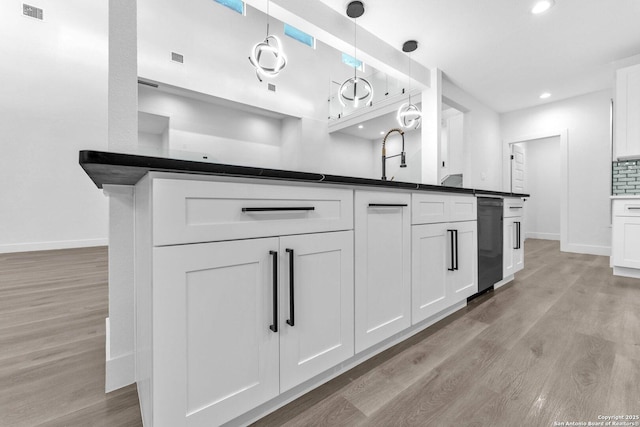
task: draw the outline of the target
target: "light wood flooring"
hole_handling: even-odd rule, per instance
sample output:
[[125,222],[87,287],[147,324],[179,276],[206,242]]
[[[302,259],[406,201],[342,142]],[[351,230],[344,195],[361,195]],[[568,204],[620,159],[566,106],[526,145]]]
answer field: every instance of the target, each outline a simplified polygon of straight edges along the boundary
[[[560,253],[557,241],[527,240],[525,244],[525,267],[513,283],[472,301],[469,306],[408,340],[388,350],[260,420],[258,426],[536,426],[552,426],[557,421],[597,421],[598,415],[640,414],[640,280],[612,277],[608,257]],[[95,248],[0,255],[0,426],[141,426],[135,385],[104,395],[104,320],[107,315],[106,248]]]

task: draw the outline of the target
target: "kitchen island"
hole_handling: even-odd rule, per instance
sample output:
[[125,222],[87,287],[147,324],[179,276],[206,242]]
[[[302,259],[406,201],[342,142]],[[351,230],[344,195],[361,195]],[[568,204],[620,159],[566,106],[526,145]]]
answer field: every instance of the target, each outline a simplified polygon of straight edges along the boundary
[[[478,253],[476,195],[505,197],[513,208],[528,195],[321,174],[268,169],[83,150],[79,162],[96,185],[126,185],[135,187],[136,379],[145,426],[180,426],[241,425],[251,422],[464,307],[477,290],[477,265]],[[514,278],[512,268],[504,283]]]

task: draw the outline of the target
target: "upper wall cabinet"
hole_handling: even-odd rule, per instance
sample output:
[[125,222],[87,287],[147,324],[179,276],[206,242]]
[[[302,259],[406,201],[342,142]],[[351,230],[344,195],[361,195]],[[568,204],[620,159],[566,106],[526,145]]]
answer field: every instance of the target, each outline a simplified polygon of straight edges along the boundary
[[615,125],[614,133],[615,137],[615,155],[618,159],[623,158],[640,157],[640,64],[633,66],[617,70],[616,79]]

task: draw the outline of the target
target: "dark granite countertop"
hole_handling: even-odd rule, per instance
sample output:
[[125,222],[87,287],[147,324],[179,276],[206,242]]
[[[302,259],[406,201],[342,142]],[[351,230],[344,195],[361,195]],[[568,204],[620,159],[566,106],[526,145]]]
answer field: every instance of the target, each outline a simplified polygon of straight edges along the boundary
[[374,179],[283,170],[231,165],[189,160],[183,160],[167,158],[99,151],[84,150],[79,152],[79,163],[99,189],[106,185],[135,185],[143,176],[152,171],[209,175],[272,179],[309,182],[364,186],[372,186],[427,191],[512,197],[529,197],[528,194],[509,193],[465,188],[451,187]]

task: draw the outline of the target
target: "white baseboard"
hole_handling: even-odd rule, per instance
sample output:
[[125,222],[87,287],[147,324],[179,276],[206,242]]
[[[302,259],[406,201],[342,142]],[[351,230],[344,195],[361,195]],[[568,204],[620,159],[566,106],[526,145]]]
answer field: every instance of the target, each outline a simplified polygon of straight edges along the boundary
[[105,392],[107,393],[134,383],[135,381],[135,356],[133,352],[122,355],[112,358],[110,354],[110,327],[109,318],[106,318],[106,332],[105,334],[106,338],[105,347],[106,351],[105,382]]
[[499,282],[493,285],[495,290],[509,283],[514,280],[514,275],[511,275],[504,278]]
[[560,239],[560,234],[554,233],[532,232],[526,232],[525,235],[525,239],[531,238],[533,239],[552,240],[559,241]]
[[562,251],[583,254],[588,254],[602,256],[611,256],[611,247],[607,246],[583,245],[570,243],[561,249]]
[[613,275],[640,279],[640,270],[632,268],[620,267],[613,266]]
[[108,239],[102,239],[69,240],[61,241],[37,242],[12,244],[4,244],[0,245],[0,253],[8,253],[25,252],[49,250],[66,249],[87,247],[104,246],[108,246]]

